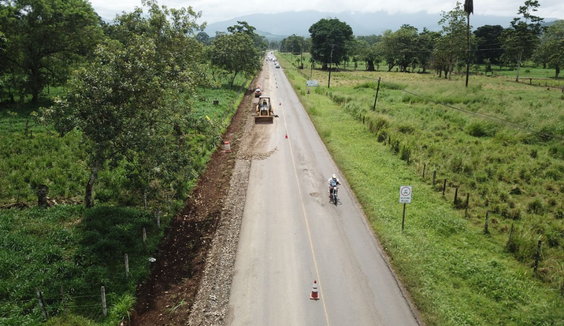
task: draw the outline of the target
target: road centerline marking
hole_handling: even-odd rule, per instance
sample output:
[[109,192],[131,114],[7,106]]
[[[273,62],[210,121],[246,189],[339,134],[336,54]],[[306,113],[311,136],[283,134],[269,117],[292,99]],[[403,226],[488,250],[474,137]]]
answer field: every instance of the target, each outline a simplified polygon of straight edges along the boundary
[[[302,209],[304,221],[306,226],[307,233],[315,269],[317,280],[320,298],[323,305],[327,326],[330,326],[330,324],[326,306],[323,294],[322,282],[320,278],[318,266],[317,264],[315,251],[313,245],[311,234],[304,202],[300,185],[297,173],[296,165],[291,143],[291,137],[288,137],[289,146],[293,168],[298,190],[298,192]],[[283,118],[286,135],[288,130],[284,112],[282,109],[282,118]]]

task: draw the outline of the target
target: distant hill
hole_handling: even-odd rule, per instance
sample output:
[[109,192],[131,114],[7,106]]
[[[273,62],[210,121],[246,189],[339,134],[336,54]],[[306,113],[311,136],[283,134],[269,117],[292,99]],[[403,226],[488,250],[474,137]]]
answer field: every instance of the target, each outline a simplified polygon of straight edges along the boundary
[[[263,35],[270,40],[279,40],[293,34],[309,37],[310,35],[308,31],[311,26],[322,18],[337,18],[351,26],[355,36],[364,35],[379,34],[388,29],[394,31],[398,29],[404,24],[412,25],[422,31],[425,27],[433,32],[441,29],[438,23],[441,15],[424,13],[408,14],[403,13],[393,14],[388,14],[384,12],[368,13],[351,12],[333,13],[314,11],[301,11],[299,12],[289,12],[273,14],[255,14],[238,17],[230,20],[209,24],[205,31],[210,36],[215,36],[216,31],[225,32],[229,26],[233,26],[239,21],[245,21],[257,29],[257,34]],[[513,17],[488,16],[480,15],[472,15],[470,21],[474,29],[484,25],[500,25],[508,28]],[[554,20],[544,18],[548,22]]]

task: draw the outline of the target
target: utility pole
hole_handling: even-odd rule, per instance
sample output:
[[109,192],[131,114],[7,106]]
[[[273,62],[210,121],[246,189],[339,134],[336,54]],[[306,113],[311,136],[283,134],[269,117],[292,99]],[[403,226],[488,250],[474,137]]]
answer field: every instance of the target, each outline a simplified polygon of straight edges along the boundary
[[330,88],[330,84],[332,63],[332,56],[335,44],[331,44],[330,62],[329,72],[328,83],[328,88]]

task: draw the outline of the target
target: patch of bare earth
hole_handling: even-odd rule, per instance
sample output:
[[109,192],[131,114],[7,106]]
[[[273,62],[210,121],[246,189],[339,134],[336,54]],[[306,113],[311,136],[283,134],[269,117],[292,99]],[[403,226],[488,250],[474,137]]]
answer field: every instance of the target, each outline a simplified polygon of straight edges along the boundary
[[227,308],[234,264],[247,187],[251,160],[242,154],[246,137],[252,126],[252,118],[249,113],[253,91],[248,90],[223,138],[231,143],[231,153],[226,153],[222,150],[217,150],[213,155],[207,169],[186,204],[184,210],[173,218],[161,243],[149,279],[137,288],[137,301],[130,324],[137,326],[174,325],[217,325],[221,324]]

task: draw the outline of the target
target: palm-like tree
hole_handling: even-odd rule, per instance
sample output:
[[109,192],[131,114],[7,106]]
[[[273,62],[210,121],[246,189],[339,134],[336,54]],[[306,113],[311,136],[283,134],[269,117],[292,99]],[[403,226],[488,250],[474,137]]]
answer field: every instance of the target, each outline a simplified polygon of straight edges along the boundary
[[469,74],[470,56],[470,24],[469,20],[470,14],[474,13],[473,12],[473,0],[465,0],[464,6],[464,10],[467,16],[467,46],[468,44],[467,51],[467,59],[466,80],[466,88],[468,85]]

